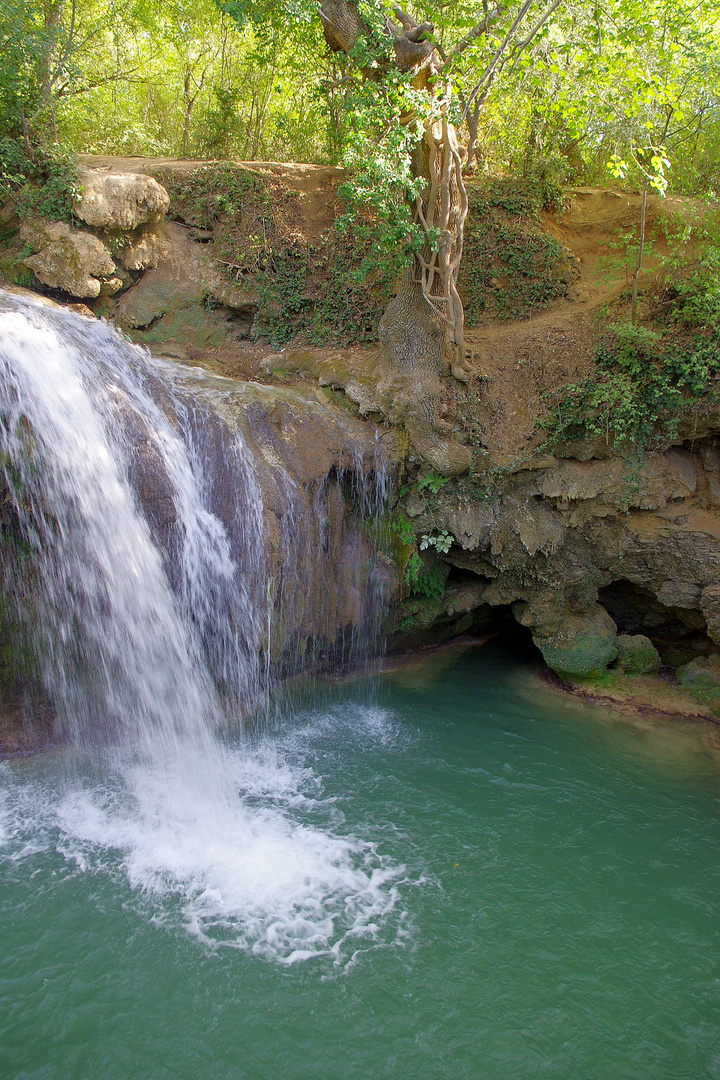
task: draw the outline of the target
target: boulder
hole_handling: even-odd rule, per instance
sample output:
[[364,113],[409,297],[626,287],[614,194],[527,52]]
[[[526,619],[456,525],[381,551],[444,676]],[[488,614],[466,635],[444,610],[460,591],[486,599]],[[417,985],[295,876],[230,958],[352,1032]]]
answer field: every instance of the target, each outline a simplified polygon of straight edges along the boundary
[[616,642],[618,652],[617,667],[627,674],[647,674],[659,670],[662,661],[659,654],[649,638],[642,634],[632,635],[621,634],[617,637]]
[[690,662],[677,668],[676,674],[679,684],[694,690],[700,690],[705,691],[720,690],[720,654],[716,653],[706,657],[698,657]]
[[589,611],[582,614],[570,613],[564,616],[552,632],[544,627],[535,627],[533,637],[549,668],[562,676],[581,678],[601,673],[619,655],[616,640],[617,629],[614,622],[603,608],[597,604]]
[[36,219],[27,221],[21,226],[20,237],[37,252],[24,259],[23,264],[33,271],[38,280],[52,288],[58,288],[78,298],[93,298],[100,295],[103,283],[100,279],[112,277],[116,269],[111,255],[99,239],[88,232],[73,230],[65,223]]
[[75,209],[77,216],[92,227],[106,229],[132,230],[145,223],[158,221],[166,215],[171,200],[164,187],[151,177],[132,173],[116,173],[93,169],[83,169],[81,175],[83,194]]
[[713,584],[706,587],[700,594],[700,606],[707,625],[707,631],[709,636],[715,644],[720,644],[720,585]]

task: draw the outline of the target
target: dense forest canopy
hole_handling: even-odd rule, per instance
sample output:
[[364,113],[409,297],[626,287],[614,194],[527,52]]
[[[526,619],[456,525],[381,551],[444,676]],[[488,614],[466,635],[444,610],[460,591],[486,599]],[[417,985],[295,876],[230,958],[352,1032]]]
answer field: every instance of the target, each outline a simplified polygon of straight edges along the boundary
[[[335,162],[358,153],[358,127],[369,129],[359,89],[373,60],[328,49],[317,5],[311,0],[151,0],[0,0],[0,137],[18,139],[24,134],[34,144],[58,143],[83,152]],[[707,195],[718,191],[717,163],[720,158],[720,29],[712,0],[565,0],[561,3],[490,4],[428,0],[407,9],[415,24],[429,25],[440,56],[448,58],[460,141],[473,141],[470,168],[480,171],[526,173],[542,166],[560,179],[576,182],[626,178],[637,186],[646,172],[658,186],[680,192]],[[369,27],[396,16],[383,0],[360,0],[356,9]],[[494,58],[520,10],[524,18],[513,43],[487,77]],[[457,49],[487,15],[488,27],[466,50]],[[384,139],[381,131],[369,131],[378,147]]]

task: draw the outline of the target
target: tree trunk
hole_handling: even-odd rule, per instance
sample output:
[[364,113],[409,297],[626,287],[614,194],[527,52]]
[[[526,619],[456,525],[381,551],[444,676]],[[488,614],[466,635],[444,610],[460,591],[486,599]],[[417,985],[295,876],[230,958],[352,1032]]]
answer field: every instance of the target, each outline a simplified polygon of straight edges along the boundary
[[631,319],[632,325],[636,323],[638,289],[639,274],[641,270],[644,251],[646,218],[647,197],[649,181],[645,175],[641,207],[640,231],[639,244],[637,257],[633,280],[631,311]]
[[[417,450],[444,476],[466,472],[471,462],[471,450],[457,441],[450,424],[441,418],[442,374],[451,373],[460,382],[467,382],[470,374],[464,340],[464,311],[457,287],[468,201],[462,174],[462,162],[455,132],[448,118],[450,94],[435,64],[435,42],[425,39],[433,27],[418,24],[398,8],[393,9],[403,28],[386,19],[397,68],[412,77],[414,87],[429,88],[434,97],[429,117],[407,116],[406,125],[422,125],[422,135],[412,159],[413,174],[426,184],[412,211],[429,239],[411,267],[405,272],[397,293],[388,306],[379,324],[379,336],[390,371],[385,384],[393,386],[395,417],[401,417]],[[324,0],[320,12],[326,39],[332,51],[348,53],[367,29],[354,7],[345,0]],[[368,76],[377,81],[379,72],[368,70]]]
[[53,70],[53,59],[59,36],[66,0],[46,0],[43,13],[44,17],[44,40],[43,47],[39,60],[39,81],[41,89],[41,101],[47,101],[50,95]]

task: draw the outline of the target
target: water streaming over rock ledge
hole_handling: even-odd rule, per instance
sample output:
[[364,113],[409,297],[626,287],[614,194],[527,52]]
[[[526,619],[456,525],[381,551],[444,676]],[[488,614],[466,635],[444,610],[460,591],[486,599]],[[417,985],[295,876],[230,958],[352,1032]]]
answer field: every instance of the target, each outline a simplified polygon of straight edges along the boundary
[[[4,474],[3,553],[7,613],[56,712],[55,730],[96,754],[92,781],[72,782],[61,795],[38,794],[36,804],[79,843],[121,852],[131,884],[162,893],[182,893],[187,921],[204,938],[211,924],[224,940],[286,960],[336,950],[347,935],[372,933],[395,901],[396,868],[385,867],[363,840],[295,822],[289,809],[300,790],[290,762],[226,751],[216,736],[221,723],[262,707],[274,676],[303,669],[311,661],[345,663],[362,655],[378,630],[385,575],[363,525],[382,511],[388,472],[379,447],[368,450],[356,432],[335,432],[336,457],[291,469],[282,458],[278,430],[296,420],[288,444],[296,455],[301,414],[291,417],[291,395],[227,384],[153,360],[101,324],[43,304],[3,294],[0,300],[0,450]],[[349,510],[343,494],[350,488],[355,501]]]

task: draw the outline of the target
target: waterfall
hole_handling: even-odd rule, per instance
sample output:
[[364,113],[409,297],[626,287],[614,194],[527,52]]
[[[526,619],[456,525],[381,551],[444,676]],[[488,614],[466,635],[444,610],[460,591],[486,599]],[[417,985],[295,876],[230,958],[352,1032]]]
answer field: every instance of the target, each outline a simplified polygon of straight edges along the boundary
[[[237,944],[286,961],[335,949],[342,938],[376,924],[395,902],[392,876],[364,842],[293,822],[279,803],[301,783],[286,763],[226,749],[215,733],[225,717],[256,708],[267,696],[276,626],[291,627],[277,648],[276,671],[298,669],[291,645],[306,628],[294,610],[313,575],[328,575],[338,538],[329,536],[332,506],[343,486],[354,485],[360,520],[381,511],[386,474],[379,464],[368,486],[359,482],[360,468],[341,471],[314,490],[305,522],[299,483],[281,468],[274,479],[286,498],[272,576],[268,571],[265,514],[255,458],[241,432],[225,423],[208,393],[193,390],[191,376],[131,345],[105,324],[36,301],[0,293],[0,458],[4,482],[0,553],[6,597],[11,598],[64,736],[100,755],[107,778],[70,787],[57,804],[57,819],[72,842],[120,851],[130,884],[183,897],[186,922],[204,939],[216,925]],[[353,612],[356,629],[369,620],[358,594],[361,579],[349,574],[334,603]],[[343,659],[360,645],[342,642]],[[270,805],[257,809],[258,786]]]
[[[31,626],[46,688],[60,711],[62,725],[79,740],[102,731],[126,741],[150,740],[201,731],[217,719],[218,703],[211,676],[220,672],[238,699],[249,701],[259,685],[259,654],[265,618],[260,584],[241,574],[233,561],[226,529],[205,505],[200,448],[184,440],[152,396],[170,398],[172,390],[159,369],[146,373],[147,360],[102,324],[13,299],[2,302],[2,422],[0,436],[5,483],[21,533],[31,552],[31,609],[24,612],[26,625]],[[244,447],[236,440],[234,472],[245,501],[244,539],[256,557],[263,549],[261,500]],[[151,462],[153,482],[167,486],[154,503],[165,501],[166,550],[162,550],[146,517],[131,482]]]

